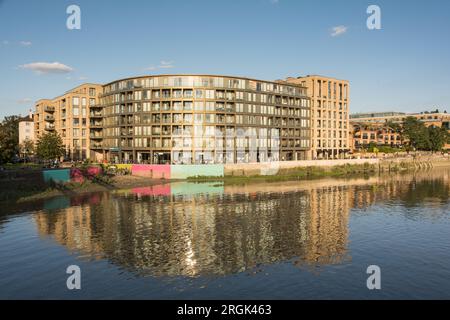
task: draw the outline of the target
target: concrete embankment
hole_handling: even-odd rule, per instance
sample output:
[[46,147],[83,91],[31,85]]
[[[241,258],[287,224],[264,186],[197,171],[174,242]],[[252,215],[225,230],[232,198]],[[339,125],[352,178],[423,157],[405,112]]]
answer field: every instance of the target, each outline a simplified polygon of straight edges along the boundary
[[447,156],[434,155],[422,156],[412,156],[408,157],[380,159],[379,158],[361,159],[318,160],[296,161],[265,163],[224,164],[224,175],[233,177],[242,176],[258,176],[279,175],[288,174],[293,171],[311,168],[327,171],[331,171],[340,167],[354,167],[352,168],[370,169],[370,171],[396,171],[412,169],[427,169],[435,167],[450,166],[450,158]]
[[443,167],[450,166],[450,156],[434,155],[411,155],[410,157],[394,158],[384,159],[380,160],[379,167],[380,171],[410,170],[412,169],[416,170],[421,169],[429,169],[437,167]]
[[316,160],[294,161],[263,163],[228,164],[224,165],[224,172],[225,176],[244,176],[271,175],[282,174],[297,169],[302,169],[314,167],[321,168],[330,168],[347,165],[358,166],[371,165],[375,166],[379,164],[380,160],[378,159],[340,159],[338,160]]

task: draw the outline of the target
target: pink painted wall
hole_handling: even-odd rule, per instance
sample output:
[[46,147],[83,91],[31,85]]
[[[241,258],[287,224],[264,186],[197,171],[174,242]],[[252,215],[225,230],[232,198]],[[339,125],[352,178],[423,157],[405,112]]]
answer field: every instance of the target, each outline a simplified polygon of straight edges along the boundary
[[87,168],[85,174],[81,169],[77,168],[71,168],[70,171],[70,177],[72,182],[81,183],[83,183],[86,178],[92,178],[101,174],[102,173],[102,169],[100,167],[96,167],[92,166],[94,167],[89,167]]
[[92,177],[100,175],[102,172],[102,168],[98,167],[88,167],[86,172],[89,177]]
[[132,175],[152,178],[157,179],[170,179],[170,165],[153,165],[137,164],[133,164],[132,167],[131,172],[132,170]]
[[72,182],[81,183],[85,182],[84,181],[84,176],[81,170],[77,168],[71,168],[70,171],[70,177]]

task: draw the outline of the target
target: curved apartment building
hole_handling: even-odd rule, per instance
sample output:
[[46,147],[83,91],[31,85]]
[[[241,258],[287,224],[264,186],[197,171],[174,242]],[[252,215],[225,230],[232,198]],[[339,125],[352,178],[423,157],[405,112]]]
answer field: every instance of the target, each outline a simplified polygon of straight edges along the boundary
[[122,79],[103,85],[103,92],[100,96],[101,109],[95,119],[99,125],[90,127],[91,149],[100,157],[112,162],[195,164],[255,162],[301,160],[310,158],[311,124],[310,102],[306,88],[300,85],[281,81],[272,82],[238,77],[203,75],[159,75]]

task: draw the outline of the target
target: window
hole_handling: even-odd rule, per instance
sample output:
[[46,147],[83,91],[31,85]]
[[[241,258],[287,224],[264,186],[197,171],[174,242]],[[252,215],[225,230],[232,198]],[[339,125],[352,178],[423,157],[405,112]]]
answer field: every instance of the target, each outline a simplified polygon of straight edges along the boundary
[[205,122],[208,123],[214,123],[214,114],[205,114]]
[[197,111],[204,111],[204,103],[200,101],[196,101],[194,104],[194,109]]
[[156,102],[155,101],[152,105],[152,111],[159,111],[160,109],[160,103]]
[[196,99],[200,99],[203,98],[203,90],[195,90],[195,97]]
[[182,102],[173,102],[173,110],[176,111],[181,111],[183,109]]
[[184,101],[183,105],[183,109],[186,111],[191,111],[192,109],[192,102],[190,101]]
[[193,122],[192,121],[192,114],[184,114],[184,122],[189,123]]
[[214,90],[207,90],[205,91],[206,99],[213,99],[215,98],[214,94]]
[[203,123],[204,117],[204,115],[202,114],[195,114],[194,117],[194,123]]

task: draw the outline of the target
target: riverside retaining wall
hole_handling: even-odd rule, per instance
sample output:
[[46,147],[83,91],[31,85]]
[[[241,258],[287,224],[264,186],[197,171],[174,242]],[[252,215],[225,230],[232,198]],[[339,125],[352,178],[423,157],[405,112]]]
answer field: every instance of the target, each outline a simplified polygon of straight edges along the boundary
[[347,165],[362,165],[366,163],[371,164],[379,164],[380,159],[349,159],[327,160],[314,160],[292,161],[265,163],[251,163],[229,164],[224,165],[224,174],[232,176],[245,175],[245,176],[258,175],[272,175],[276,174],[281,170],[311,167],[329,167]]
[[101,167],[95,166],[91,166],[83,170],[79,168],[52,169],[43,170],[42,173],[43,180],[46,182],[52,181],[58,183],[62,183],[73,182],[82,183],[86,178],[91,179],[103,173]]

